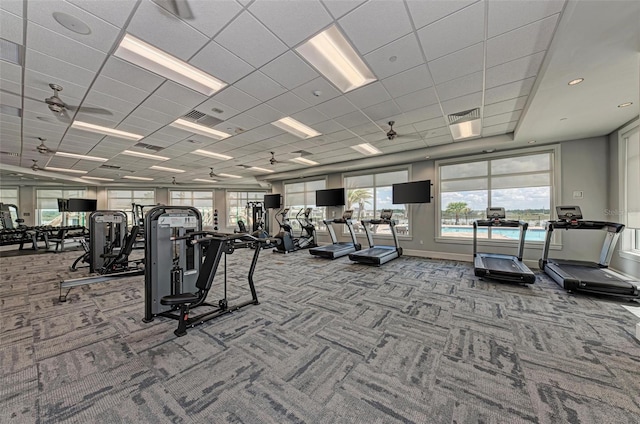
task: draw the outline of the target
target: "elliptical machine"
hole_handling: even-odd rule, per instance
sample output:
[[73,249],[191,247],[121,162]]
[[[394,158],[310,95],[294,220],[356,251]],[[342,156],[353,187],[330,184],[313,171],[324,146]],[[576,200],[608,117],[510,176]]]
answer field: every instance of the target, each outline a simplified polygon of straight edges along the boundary
[[[274,237],[281,241],[272,252],[287,253],[302,249],[315,247],[317,246],[315,232],[315,227],[311,221],[310,215],[312,208],[301,209],[296,216],[296,220],[301,224],[302,232],[298,238],[293,238],[293,229],[287,217],[290,208],[282,208],[275,217],[280,227],[280,232]],[[303,212],[303,219],[299,218]],[[277,219],[279,214],[282,219]]]
[[[296,215],[296,219],[299,223],[301,227],[301,232],[300,237],[296,239],[296,241],[299,250],[300,249],[317,247],[315,227],[310,217],[312,208],[308,208],[304,209],[304,214],[302,208]],[[303,218],[299,219],[301,214],[303,214]]]

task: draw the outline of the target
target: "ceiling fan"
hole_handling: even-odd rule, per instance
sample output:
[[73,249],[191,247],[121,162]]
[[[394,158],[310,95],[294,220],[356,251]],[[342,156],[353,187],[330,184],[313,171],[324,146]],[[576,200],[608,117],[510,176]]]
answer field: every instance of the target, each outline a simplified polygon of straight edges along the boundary
[[62,86],[54,83],[50,83],[49,86],[53,91],[53,96],[44,99],[45,102],[50,110],[60,119],[68,122],[70,119],[68,111],[73,111],[71,112],[79,111],[87,113],[102,114],[112,115],[112,113],[106,109],[89,107],[82,107],[70,105],[66,103],[59,97],[59,93],[63,90]]
[[280,162],[275,158],[275,152],[271,151],[271,159],[270,157],[269,161],[271,165],[274,165]]
[[38,164],[38,160],[36,160],[32,159],[33,164],[32,165],[30,168],[34,171],[38,171],[42,169]]
[[423,138],[418,135],[399,135],[393,128],[394,123],[395,125],[395,121],[388,121],[389,129],[386,133],[386,136],[389,141],[393,140],[399,137],[404,138],[419,139]]
[[44,143],[47,139],[45,138],[38,137],[38,140],[40,140],[40,144],[36,147],[36,151],[41,154],[46,155],[51,154],[55,154],[55,151],[46,146]]

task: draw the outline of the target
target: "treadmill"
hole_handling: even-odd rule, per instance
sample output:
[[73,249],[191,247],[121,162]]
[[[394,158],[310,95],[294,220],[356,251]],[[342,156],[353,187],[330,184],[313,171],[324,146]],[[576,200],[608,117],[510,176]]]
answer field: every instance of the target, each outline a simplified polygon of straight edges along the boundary
[[[547,221],[543,256],[539,262],[539,267],[558,284],[566,290],[594,294],[609,295],[632,299],[640,298],[640,281],[635,281],[624,275],[608,269],[617,240],[624,229],[624,224],[602,221],[594,221],[584,220],[580,208],[576,206],[556,206],[558,221]],[[600,255],[599,262],[580,261],[548,258],[550,244],[553,233],[555,229],[574,230],[605,230],[605,238]]]
[[[536,276],[523,262],[523,253],[525,241],[525,237],[528,226],[527,222],[516,220],[505,220],[506,216],[505,209],[500,207],[491,207],[487,209],[487,220],[474,220],[473,227],[473,242],[474,272],[476,276],[488,278],[501,281],[531,284],[535,282]],[[477,253],[477,231],[478,227],[502,227],[519,228],[519,244],[517,256],[501,254],[487,253]]]
[[[402,255],[402,249],[399,245],[397,235],[395,228],[396,222],[391,219],[393,212],[391,209],[383,209],[381,213],[380,219],[362,220],[361,222],[364,228],[370,248],[362,250],[349,254],[349,260],[360,263],[374,265],[378,266],[397,258]],[[381,225],[389,225],[395,246],[379,245],[374,245],[373,236],[368,224]]]
[[[343,212],[342,218],[325,220],[323,221],[327,228],[332,241],[331,245],[320,246],[309,249],[310,254],[319,257],[333,259],[341,257],[360,250],[361,246],[357,241],[352,220],[353,210],[347,210]],[[339,242],[332,224],[345,224],[347,227],[351,236],[352,242]]]

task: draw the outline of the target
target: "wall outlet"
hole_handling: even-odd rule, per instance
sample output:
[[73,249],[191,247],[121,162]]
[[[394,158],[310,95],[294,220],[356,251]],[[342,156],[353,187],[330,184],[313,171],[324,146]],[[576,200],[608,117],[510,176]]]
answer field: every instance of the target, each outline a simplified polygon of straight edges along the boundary
[[424,244],[423,240],[421,240],[419,241],[420,245],[423,245]]
[[23,216],[27,217],[31,215],[30,214],[29,212],[25,212],[24,211]]
[[579,190],[581,191],[573,191],[573,199],[582,199],[584,198],[584,194],[583,191]]

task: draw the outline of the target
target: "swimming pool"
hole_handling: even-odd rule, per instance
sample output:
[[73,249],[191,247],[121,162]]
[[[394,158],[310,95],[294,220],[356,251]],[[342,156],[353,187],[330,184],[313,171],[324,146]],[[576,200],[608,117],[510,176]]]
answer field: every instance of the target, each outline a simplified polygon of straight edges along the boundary
[[[473,231],[473,227],[469,226],[441,226],[441,232],[443,236],[447,236],[472,237]],[[519,240],[519,228],[492,228],[492,237],[498,239],[504,239]],[[528,229],[526,235],[525,241],[536,241],[543,242],[545,239],[545,230],[541,228],[535,228],[533,229]],[[488,228],[478,228],[478,237],[487,238]]]

